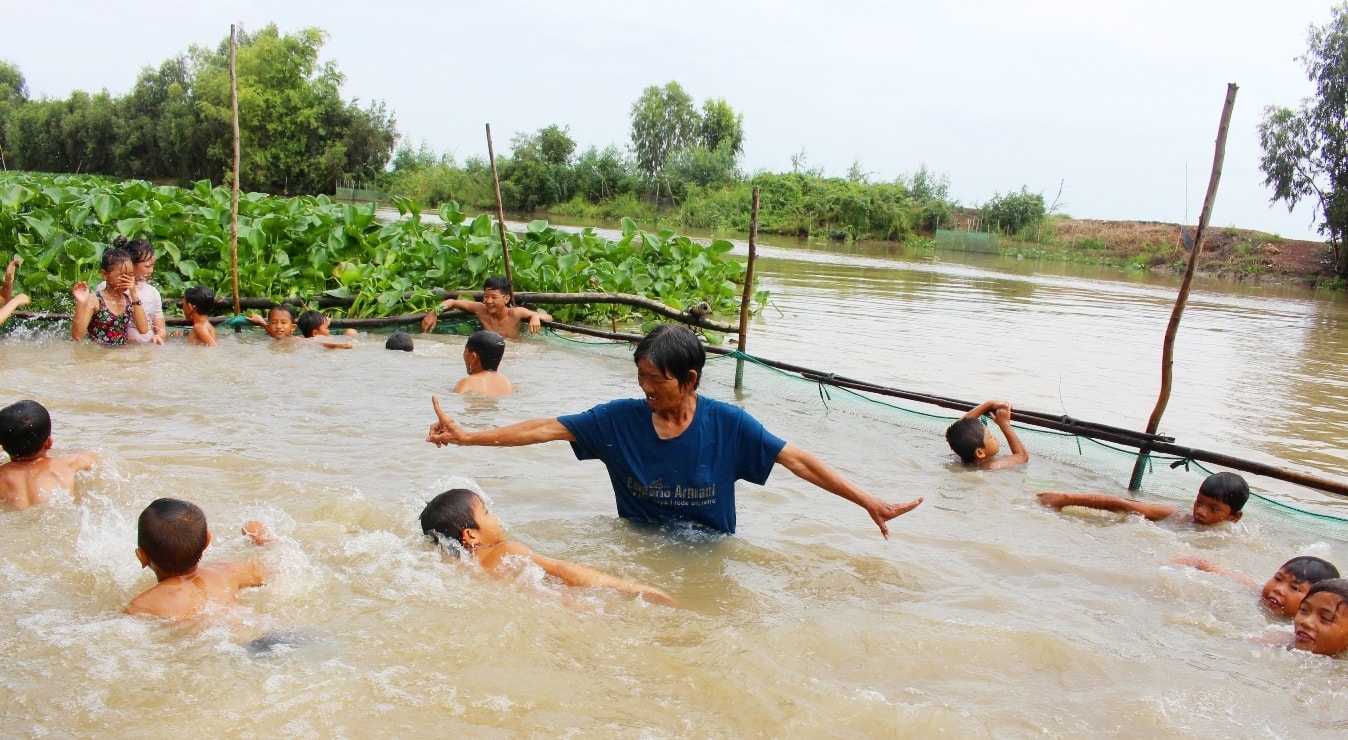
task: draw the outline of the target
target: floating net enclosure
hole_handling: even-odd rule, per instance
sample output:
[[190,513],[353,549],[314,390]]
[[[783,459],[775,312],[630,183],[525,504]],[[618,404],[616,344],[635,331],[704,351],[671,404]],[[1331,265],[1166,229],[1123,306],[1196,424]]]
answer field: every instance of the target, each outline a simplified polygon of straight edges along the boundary
[[995,254],[999,253],[999,235],[982,232],[944,230],[937,230],[935,238],[935,246],[942,249],[971,252]]

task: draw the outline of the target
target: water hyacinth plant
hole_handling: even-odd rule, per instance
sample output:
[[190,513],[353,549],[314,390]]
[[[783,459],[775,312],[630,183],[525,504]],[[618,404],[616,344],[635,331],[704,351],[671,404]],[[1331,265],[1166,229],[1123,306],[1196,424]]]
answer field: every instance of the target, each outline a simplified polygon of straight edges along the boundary
[[[504,272],[497,224],[486,213],[470,219],[455,203],[441,204],[437,219],[422,219],[418,205],[404,198],[395,199],[401,219],[380,220],[373,205],[336,204],[326,195],[284,198],[249,192],[240,196],[238,234],[239,294],[252,297],[351,297],[345,316],[372,317],[427,311],[436,304],[435,289],[479,289],[486,277]],[[24,260],[17,287],[33,297],[32,311],[69,309],[69,287],[77,281],[94,279],[103,250],[118,235],[151,240],[160,256],[154,279],[169,300],[196,283],[214,288],[218,295],[230,295],[230,190],[201,181],[189,189],[90,176],[0,172],[0,251],[7,247]],[[625,218],[620,240],[605,239],[588,228],[577,232],[556,229],[543,221],[532,221],[522,233],[506,233],[516,290],[536,292],[611,292],[641,295],[680,309],[706,301],[715,315],[731,317],[737,312],[745,265],[726,256],[732,245],[723,239],[702,244],[668,230],[649,234]],[[549,309],[559,321],[625,321],[640,318],[633,307],[607,305],[567,305]],[[756,296],[760,307],[768,296],[761,290]]]

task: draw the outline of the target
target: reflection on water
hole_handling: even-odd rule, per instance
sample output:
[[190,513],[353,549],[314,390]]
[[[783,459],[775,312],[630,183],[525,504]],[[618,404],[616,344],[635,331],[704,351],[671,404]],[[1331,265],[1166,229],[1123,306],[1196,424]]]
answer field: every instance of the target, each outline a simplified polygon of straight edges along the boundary
[[[461,336],[418,337],[415,353],[388,352],[372,337],[348,353],[277,345],[255,333],[223,336],[219,352],[181,346],[112,350],[20,335],[0,339],[0,399],[39,398],[54,412],[56,448],[100,447],[104,461],[80,486],[86,497],[3,514],[4,735],[137,735],[152,734],[352,736],[469,733],[624,736],[1032,734],[1247,735],[1251,726],[1280,737],[1345,726],[1341,662],[1281,650],[1290,628],[1261,614],[1254,595],[1217,576],[1162,564],[1174,555],[1200,555],[1263,578],[1290,556],[1306,552],[1347,564],[1343,544],[1264,515],[1211,531],[1105,516],[1053,514],[1034,503],[1038,489],[1119,490],[1118,481],[1038,455],[1024,469],[983,474],[956,466],[940,435],[850,413],[809,389],[793,396],[761,383],[743,393],[743,403],[771,429],[835,465],[857,484],[897,501],[923,494],[927,503],[892,524],[888,542],[857,508],[777,470],[766,486],[741,485],[736,537],[640,530],[617,519],[603,467],[576,461],[565,443],[510,449],[436,449],[424,442],[432,392],[470,429],[575,411],[638,390],[626,350],[595,351],[537,337],[510,344],[502,368],[521,393],[483,403],[446,396],[461,373]],[[749,348],[757,354],[893,385],[974,400],[1002,395],[1026,407],[1137,428],[1150,411],[1173,286],[1152,277],[1105,281],[1064,268],[929,255],[911,262],[880,254],[766,248],[761,272],[775,304],[755,320]],[[1204,282],[1195,293],[1178,343],[1175,392],[1164,428],[1190,444],[1279,458],[1341,474],[1344,411],[1338,325],[1343,305],[1282,289],[1221,290]],[[305,637],[255,653],[226,628],[183,629],[121,615],[128,600],[151,583],[134,559],[135,515],[158,496],[188,497],[204,506],[216,537],[208,558],[253,557],[237,526],[248,517],[268,520],[284,541],[263,551],[275,567],[273,582],[244,596],[250,628]],[[686,608],[669,610],[595,591],[560,588],[529,568],[504,581],[490,581],[421,540],[414,517],[433,494],[468,481],[482,487],[512,537],[538,550],[669,590]],[[704,393],[732,399],[733,362],[709,365]]]

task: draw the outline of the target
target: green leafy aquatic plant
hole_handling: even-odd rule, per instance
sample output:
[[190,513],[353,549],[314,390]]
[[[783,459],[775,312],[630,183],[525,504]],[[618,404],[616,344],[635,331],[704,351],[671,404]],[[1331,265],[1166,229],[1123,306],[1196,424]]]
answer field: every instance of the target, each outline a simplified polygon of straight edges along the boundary
[[[437,219],[423,219],[416,202],[395,198],[401,219],[380,221],[372,204],[360,206],[335,203],[325,195],[284,198],[249,192],[239,198],[238,253],[240,292],[244,296],[353,298],[346,316],[382,316],[428,311],[437,301],[434,289],[478,289],[487,276],[504,273],[498,224],[486,213],[470,219],[454,202],[441,205]],[[80,280],[95,280],[102,251],[117,236],[150,238],[160,255],[155,279],[170,300],[192,284],[208,285],[220,295],[230,295],[230,192],[202,181],[190,188],[156,187],[142,181],[111,181],[99,177],[0,172],[0,244],[11,245],[23,260],[18,287],[32,296],[34,311],[69,308],[69,286]],[[506,232],[516,290],[535,292],[613,292],[643,295],[680,309],[706,301],[717,315],[735,316],[744,275],[744,264],[727,257],[732,245],[723,239],[701,244],[671,231],[645,232],[625,218],[620,240],[600,238],[593,230],[567,231],[533,220],[522,233]],[[636,318],[636,308],[577,304],[550,310],[559,321],[624,321]],[[758,291],[760,307],[767,300],[764,291]]]

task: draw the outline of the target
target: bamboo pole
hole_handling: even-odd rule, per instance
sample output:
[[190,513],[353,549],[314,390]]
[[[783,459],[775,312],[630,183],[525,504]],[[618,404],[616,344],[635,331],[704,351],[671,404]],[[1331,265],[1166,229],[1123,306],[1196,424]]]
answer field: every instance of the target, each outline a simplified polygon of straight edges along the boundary
[[[754,186],[752,193],[751,219],[748,246],[748,253],[744,289],[740,310],[737,349],[740,353],[746,352],[749,312],[749,307],[753,290],[754,271],[756,262],[756,240],[758,224],[760,203],[760,186]],[[743,359],[737,363],[735,382],[735,387],[738,391],[743,386]]]
[[502,245],[505,277],[511,284],[513,290],[514,286],[511,269],[510,258],[508,250],[505,220],[499,178],[497,170],[491,133],[490,124],[486,123],[486,135],[497,207],[499,231]]
[[229,63],[231,86],[233,146],[233,171],[231,221],[231,263],[233,294],[233,309],[236,315],[241,311],[240,298],[237,240],[238,236],[238,210],[240,186],[240,136],[236,63],[235,24],[231,24]]
[[738,339],[737,348],[741,353],[746,351],[750,301],[753,293],[753,283],[756,258],[756,238],[758,225],[760,201],[760,186],[754,186],[752,193],[752,204],[750,228],[748,244],[748,255],[744,289],[740,310]]
[[[1223,167],[1227,136],[1238,86],[1229,82],[1218,131],[1211,174],[1190,257],[1178,295],[1164,336],[1161,369],[1161,387],[1157,402],[1147,423],[1146,432],[1154,434],[1157,430],[1171,394],[1173,377],[1174,344],[1203,245],[1206,231],[1211,215]],[[1134,469],[1129,486],[1130,491],[1140,488],[1148,450],[1143,448]]]

